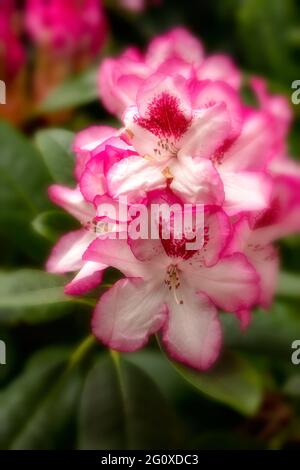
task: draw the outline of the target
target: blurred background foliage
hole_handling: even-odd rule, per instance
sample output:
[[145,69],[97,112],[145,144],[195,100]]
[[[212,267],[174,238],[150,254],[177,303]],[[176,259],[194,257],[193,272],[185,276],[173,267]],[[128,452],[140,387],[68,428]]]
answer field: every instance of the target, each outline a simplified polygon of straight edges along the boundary
[[[241,333],[236,321],[228,314],[223,315],[225,342],[222,358],[210,372],[201,374],[171,363],[160,350],[158,341],[153,339],[146,349],[137,353],[122,355],[105,350],[89,336],[90,313],[102,288],[85,298],[64,297],[63,288],[66,278],[44,273],[43,266],[53,242],[63,233],[75,226],[74,221],[48,201],[46,189],[53,182],[72,184],[73,158],[69,148],[74,132],[90,124],[114,122],[98,102],[95,82],[97,63],[79,76],[72,77],[51,92],[19,130],[2,120],[0,124],[0,236],[2,265],[0,275],[0,337],[7,345],[7,364],[0,367],[0,449],[147,449],[151,448],[256,449],[300,448],[300,368],[291,363],[291,343],[300,336],[300,235],[281,241],[283,271],[276,300],[269,312],[257,311],[247,332]],[[208,51],[222,51],[230,53],[245,73],[266,76],[271,90],[291,96],[291,82],[300,78],[300,4],[295,0],[216,0],[212,2],[199,1],[163,0],[160,8],[151,8],[137,15],[120,10],[115,2],[107,0],[106,5],[111,31],[105,54],[117,53],[130,43],[144,47],[151,36],[179,24],[186,26],[202,39]],[[300,106],[294,106],[295,118],[289,144],[292,155],[300,156]],[[47,117],[52,112],[61,116],[60,129],[51,126]],[[116,274],[109,270],[104,281],[110,283]]]

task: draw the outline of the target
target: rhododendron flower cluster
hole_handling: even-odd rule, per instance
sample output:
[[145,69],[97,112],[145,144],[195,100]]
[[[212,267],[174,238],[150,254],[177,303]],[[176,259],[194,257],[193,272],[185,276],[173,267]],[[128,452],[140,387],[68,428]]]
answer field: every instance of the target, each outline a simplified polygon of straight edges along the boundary
[[[50,198],[78,219],[83,227],[62,237],[52,251],[47,265],[48,271],[61,273],[76,271],[75,277],[66,287],[66,294],[81,295],[99,284],[107,267],[115,267],[124,276],[102,295],[93,313],[92,330],[96,337],[109,347],[121,351],[133,351],[143,346],[151,334],[158,333],[165,348],[171,357],[199,370],[210,368],[220,354],[222,339],[220,316],[226,312],[236,315],[243,329],[250,323],[252,310],[257,306],[268,308],[274,296],[279,265],[277,250],[273,242],[300,229],[300,168],[287,156],[286,137],[292,119],[288,104],[283,97],[270,95],[263,80],[255,77],[251,81],[252,92],[257,95],[258,107],[252,107],[242,101],[240,92],[241,74],[231,59],[223,55],[206,56],[202,44],[186,30],[178,28],[153,39],[144,55],[135,49],[129,49],[117,58],[104,60],[99,71],[99,90],[104,105],[122,120],[121,128],[94,126],[80,132],[74,140],[76,189],[55,185],[50,188]],[[147,218],[154,203],[180,207],[183,214],[203,209],[203,223],[201,227],[192,223],[190,229],[195,238],[199,229],[204,237],[197,248],[189,249],[185,233],[178,237],[174,231],[174,220],[157,219],[159,237],[128,237],[128,227],[133,223],[137,227],[141,221],[136,207],[143,206]],[[125,217],[118,210],[113,217],[103,207],[117,207],[122,201],[128,210]],[[163,236],[166,223],[169,229],[169,237]]]

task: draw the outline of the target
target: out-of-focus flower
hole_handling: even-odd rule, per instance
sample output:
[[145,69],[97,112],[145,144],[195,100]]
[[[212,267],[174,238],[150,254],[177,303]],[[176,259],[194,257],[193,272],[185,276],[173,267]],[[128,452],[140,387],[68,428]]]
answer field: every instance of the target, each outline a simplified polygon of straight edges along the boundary
[[54,88],[67,78],[70,74],[79,72],[87,66],[102,49],[107,37],[107,24],[102,2],[98,0],[50,0],[46,2],[42,0],[27,0],[26,4],[25,19],[27,32],[35,45],[35,67],[33,81],[33,101],[39,103]]
[[148,5],[159,5],[161,2],[161,0],[119,0],[120,5],[124,8],[130,10],[134,12],[140,12],[144,10]]
[[103,61],[99,70],[98,81],[100,97],[103,103],[110,112],[121,117],[126,107],[136,102],[137,90],[144,80],[155,72],[160,72],[170,75],[179,74],[187,78],[198,78],[202,80],[222,80],[236,89],[240,87],[241,75],[229,56],[221,54],[213,55],[205,57],[203,47],[200,41],[183,28],[178,27],[163,35],[155,38],[151,41],[145,54],[141,54],[136,48],[128,48],[119,58],[108,58]]
[[7,80],[7,82],[14,80],[25,62],[25,52],[20,37],[20,28],[18,11],[14,0],[2,0],[0,12],[0,65],[1,79]]
[[43,47],[49,48],[53,50],[58,54],[69,55],[85,54],[92,55],[97,54],[101,49],[106,38],[107,30],[106,20],[101,0],[50,0],[46,2],[42,0],[27,0],[26,9],[26,21],[27,29],[34,42]]
[[6,103],[0,109],[0,115],[16,123],[22,120],[22,117],[26,107],[25,101],[24,74],[24,67],[26,55],[21,39],[21,29],[20,16],[14,0],[2,0],[0,11],[0,80],[4,80],[6,87]]

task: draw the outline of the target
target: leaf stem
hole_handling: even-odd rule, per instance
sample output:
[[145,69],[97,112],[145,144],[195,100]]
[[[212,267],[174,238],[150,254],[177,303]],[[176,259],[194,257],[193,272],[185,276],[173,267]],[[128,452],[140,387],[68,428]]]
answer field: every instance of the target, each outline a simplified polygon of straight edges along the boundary
[[93,335],[89,335],[82,341],[72,354],[69,361],[68,370],[76,366],[85,356],[92,346],[94,346],[96,342],[95,338]]

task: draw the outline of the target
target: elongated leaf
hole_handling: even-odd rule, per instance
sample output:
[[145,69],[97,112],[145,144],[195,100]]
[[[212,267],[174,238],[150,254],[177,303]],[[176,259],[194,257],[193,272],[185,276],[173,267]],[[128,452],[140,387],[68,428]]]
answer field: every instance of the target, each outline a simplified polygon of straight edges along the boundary
[[79,448],[84,449],[137,449],[172,448],[177,439],[173,416],[168,409],[166,402],[153,382],[141,369],[123,359],[114,361],[107,356],[98,361],[88,375],[82,397],[79,419],[80,434],[79,439]]
[[[23,427],[27,424],[31,417],[34,409],[38,406],[38,401],[46,395],[54,382],[57,380],[57,375],[62,371],[67,359],[69,355],[69,351],[63,348],[43,350],[38,353],[30,360],[22,374],[4,390],[0,392],[0,449],[8,449]],[[47,429],[43,429],[44,434]]]
[[[283,82],[290,83],[297,75],[297,70],[292,59],[292,50],[289,45],[287,32],[294,21],[295,15],[293,0],[287,0],[283,2],[280,0],[248,0],[244,2],[239,2],[236,9],[237,17],[237,22],[241,43],[244,47],[244,53],[246,53],[248,62],[255,68],[281,78]],[[257,48],[257,43],[261,46],[258,54]]]
[[92,68],[77,76],[68,79],[49,94],[41,105],[38,111],[41,112],[54,112],[64,110],[89,103],[96,100],[98,96],[97,87],[97,69]]
[[9,205],[11,209],[20,210],[22,209],[32,213],[36,213],[48,205],[48,199],[45,190],[49,181],[49,177],[46,168],[37,151],[26,138],[7,123],[0,120],[0,136],[1,148],[0,171],[1,180],[4,184],[0,184],[0,194],[3,207]]
[[17,450],[24,449],[32,450],[45,449],[58,449],[70,444],[75,438],[75,425],[76,408],[80,393],[87,363],[82,364],[78,363],[71,365],[71,356],[69,348],[62,348],[52,347],[37,353],[33,356],[20,376],[4,390],[0,394],[0,448]]
[[82,371],[75,369],[61,379],[57,386],[55,379],[52,383],[44,396],[39,395],[39,405],[34,409],[32,414],[28,420],[17,434],[9,447],[13,450],[23,449],[27,450],[58,449],[64,448],[65,442],[72,441],[75,437],[75,431],[74,427],[77,403],[78,403],[83,382]]
[[164,354],[163,354],[158,350],[143,349],[134,353],[123,354],[127,361],[137,366],[146,372],[157,385],[169,402],[170,401],[175,401],[180,397],[186,393],[186,383],[174,368]]
[[69,131],[61,129],[46,129],[38,132],[35,137],[35,141],[54,181],[58,183],[74,185],[73,168],[74,170],[74,157],[71,151],[71,144],[74,138],[74,134]]
[[50,205],[46,192],[50,177],[44,164],[39,154],[31,143],[17,131],[5,122],[0,122],[0,137],[1,147],[0,170],[0,241],[2,248],[2,260],[10,262],[21,253],[34,259],[40,259],[44,251],[45,245],[42,239],[35,234],[31,226],[32,219],[42,210],[46,210]]
[[219,361],[214,368],[204,373],[200,373],[176,364],[176,368],[183,378],[201,392],[207,395],[213,399],[225,404],[246,415],[253,415],[258,409],[261,403],[263,390],[261,378],[257,372],[248,361],[236,354],[227,352]]
[[65,304],[70,303],[71,298],[64,295],[63,286],[66,281],[64,277],[47,273],[43,271],[28,269],[22,269],[11,272],[0,271],[0,322],[11,324],[21,321],[32,322],[32,323],[49,320],[61,315],[65,312],[60,308]]
[[293,274],[285,272],[281,272],[279,279],[279,282],[277,291],[277,295],[281,297],[286,297],[299,299],[300,297],[300,275],[298,274]]
[[262,354],[267,358],[274,362],[274,358],[290,363],[291,349],[291,345],[294,340],[300,338],[300,325],[299,310],[297,307],[277,301],[268,312],[262,311],[258,311],[254,313],[252,322],[244,333],[241,333],[237,322],[232,315],[223,315],[223,323],[225,335],[225,344],[236,349],[257,354]]
[[34,219],[32,223],[34,230],[49,241],[54,242],[63,234],[68,231],[74,230],[76,227],[76,222],[67,213],[60,211],[52,210],[54,211],[47,211],[40,214]]

